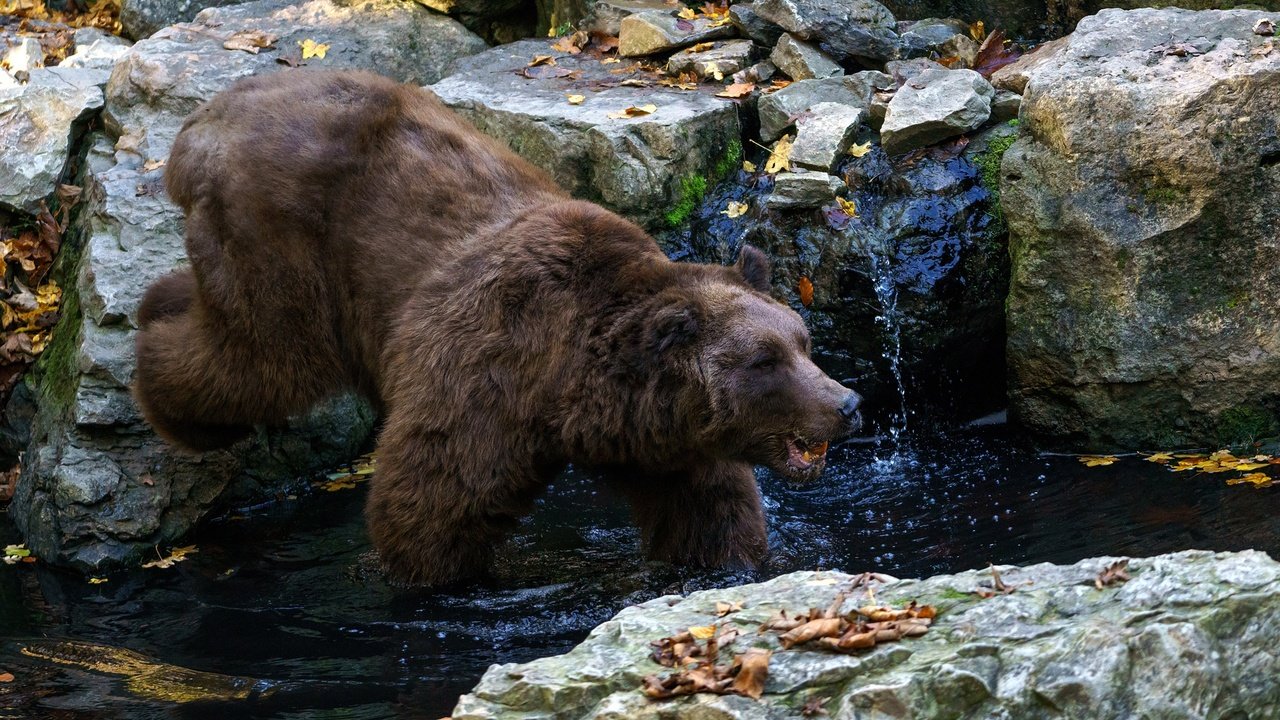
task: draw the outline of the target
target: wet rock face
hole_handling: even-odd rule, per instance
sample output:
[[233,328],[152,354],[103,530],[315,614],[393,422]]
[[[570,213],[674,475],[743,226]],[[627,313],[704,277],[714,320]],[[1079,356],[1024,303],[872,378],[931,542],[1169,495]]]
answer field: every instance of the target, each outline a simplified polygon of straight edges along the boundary
[[1091,449],[1215,445],[1271,435],[1280,427],[1280,309],[1272,292],[1280,283],[1280,249],[1275,242],[1280,221],[1280,52],[1263,48],[1270,39],[1251,32],[1255,23],[1268,14],[1248,11],[1109,10],[1084,20],[1048,61],[1027,69],[1021,112],[1025,134],[1005,155],[1001,175],[1013,263],[1008,315],[1012,417],[1053,443]]
[[[737,105],[714,96],[716,85],[701,84],[695,92],[658,85],[642,73],[636,76],[646,86],[622,85],[636,65],[632,60],[606,65],[594,58],[554,51],[546,40],[532,39],[495,48],[460,62],[454,75],[428,88],[482,131],[498,139],[547,172],[575,196],[595,201],[650,228],[669,226],[668,214],[687,201],[689,209],[700,201],[707,184],[737,165],[742,127]],[[554,55],[557,70],[574,73],[570,76],[531,79],[521,73],[536,55]],[[629,118],[609,117],[627,109],[651,104],[656,107],[652,113]],[[582,103],[574,105],[566,100],[572,94],[582,94]]]
[[[918,720],[1001,717],[1010,720],[1041,720],[1048,704],[1066,717],[1266,717],[1280,709],[1280,685],[1269,681],[1280,672],[1280,660],[1271,648],[1280,628],[1280,565],[1261,552],[1217,553],[1190,551],[1129,561],[1130,581],[1098,590],[1094,579],[1115,558],[1096,558],[1065,566],[1047,564],[999,568],[1012,593],[981,599],[975,591],[992,581],[988,570],[877,584],[875,599],[898,607],[913,600],[938,607],[938,618],[924,636],[881,645],[857,655],[840,655],[799,647],[782,651],[775,634],[757,635],[757,628],[781,609],[793,613],[825,606],[856,578],[839,573],[802,571],[757,584],[659,598],[623,610],[568,653],[521,664],[495,665],[457,705],[452,716],[459,720],[553,717],[569,720],[797,717],[809,702],[818,702],[831,718],[909,717]],[[671,672],[651,661],[649,643],[696,625],[734,626],[744,634],[730,648],[739,653],[752,646],[773,649],[762,699],[704,694],[662,701],[647,700],[639,690],[643,676]],[[743,609],[717,619],[716,602],[741,603]],[[850,599],[841,609],[849,612],[860,603]]]
[[838,0],[834,2],[823,0],[757,0],[754,4],[755,12],[762,18],[780,27],[798,39],[812,43],[838,63],[879,63],[897,56],[899,41],[895,31],[897,21],[889,10],[874,0]]
[[[126,562],[183,534],[215,504],[287,484],[307,472],[345,460],[358,452],[373,423],[371,410],[350,398],[337,399],[310,415],[225,451],[194,456],[178,455],[156,437],[140,417],[128,391],[134,369],[133,342],[138,304],[149,282],[186,262],[181,212],[165,197],[162,166],[185,115],[239,78],[258,72],[302,72],[275,59],[296,54],[298,41],[312,37],[330,44],[325,58],[306,61],[312,66],[365,68],[417,84],[436,81],[455,58],[483,49],[484,42],[454,22],[411,2],[381,0],[356,9],[321,0],[296,5],[270,0],[204,11],[194,23],[172,26],[137,44],[116,64],[106,88],[103,120],[108,133],[95,135],[81,178],[83,206],[64,246],[58,280],[65,290],[61,320],[29,386],[36,408],[29,445],[12,513],[33,551],[48,561],[87,568]],[[278,34],[275,46],[256,55],[223,48],[223,40],[242,28]]]

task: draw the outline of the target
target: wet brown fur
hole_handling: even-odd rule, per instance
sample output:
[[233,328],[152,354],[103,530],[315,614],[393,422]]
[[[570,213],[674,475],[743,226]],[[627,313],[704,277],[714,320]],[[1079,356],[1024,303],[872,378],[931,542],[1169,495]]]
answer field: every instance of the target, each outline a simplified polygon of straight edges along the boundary
[[768,265],[760,253],[748,250],[737,267],[671,263],[643,230],[596,205],[571,199],[541,172],[467,125],[426,92],[369,74],[291,71],[243,80],[192,114],[175,142],[166,173],[168,193],[185,210],[190,267],[153,283],[140,307],[135,395],[148,420],[167,439],[192,451],[222,447],[247,434],[254,424],[275,424],[346,388],[375,401],[386,416],[366,516],[371,537],[390,573],[402,582],[438,585],[482,572],[494,547],[566,462],[603,468],[630,497],[648,550],[655,557],[697,565],[756,564],[766,552],[764,519],[751,465],[784,463],[786,437],[834,438],[849,429],[838,409],[850,394],[809,362],[808,337],[797,315],[768,297]]

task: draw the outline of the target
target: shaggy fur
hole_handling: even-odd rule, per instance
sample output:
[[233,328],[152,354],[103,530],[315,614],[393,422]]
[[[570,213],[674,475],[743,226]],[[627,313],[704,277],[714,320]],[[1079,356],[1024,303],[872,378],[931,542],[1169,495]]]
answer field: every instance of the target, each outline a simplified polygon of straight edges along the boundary
[[427,92],[369,74],[290,71],[243,80],[194,112],[177,138],[167,168],[167,191],[185,211],[191,269],[162,278],[149,289],[141,308],[135,395],[148,420],[168,440],[191,451],[224,447],[262,423],[275,424],[340,390],[354,389],[375,401],[386,416],[367,511],[369,533],[391,575],[409,584],[440,584],[482,572],[493,548],[567,462],[596,467],[615,477],[632,502],[647,548],[654,557],[700,565],[755,564],[766,552],[764,520],[751,465],[766,464],[801,480],[821,472],[822,460],[802,451],[848,433],[856,423],[857,396],[826,376],[809,359],[809,340],[799,316],[767,295],[769,268],[763,254],[747,248],[737,267],[671,263],[643,230],[596,205],[570,199],[541,172],[463,122]]

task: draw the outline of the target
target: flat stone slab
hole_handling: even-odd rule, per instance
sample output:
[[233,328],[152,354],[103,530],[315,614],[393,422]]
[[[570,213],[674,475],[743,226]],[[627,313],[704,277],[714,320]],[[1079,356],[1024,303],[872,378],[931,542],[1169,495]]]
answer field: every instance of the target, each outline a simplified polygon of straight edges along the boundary
[[809,172],[797,167],[795,171],[778,173],[775,177],[775,182],[773,190],[766,200],[766,204],[770,209],[786,210],[816,208],[831,203],[839,192],[846,186],[840,179],[824,172]]
[[[460,62],[454,75],[428,88],[472,123],[548,173],[575,196],[596,201],[646,226],[657,227],[685,191],[686,178],[713,176],[742,134],[737,104],[714,96],[724,86],[705,82],[692,91],[659,84],[661,78],[632,60],[606,64],[586,53],[571,55],[552,50],[546,40],[531,39],[496,47]],[[562,77],[527,78],[526,71],[536,75],[541,68],[527,68],[534,57],[552,54],[557,65],[550,69],[567,74]],[[612,116],[651,104],[654,111],[623,118]],[[579,105],[569,102],[574,95],[583,97]]]
[[[1129,561],[1130,581],[1099,589],[1094,580],[1115,558],[1094,558],[1071,565],[1001,566],[999,571],[1012,592],[983,599],[976,591],[991,588],[989,569],[874,585],[876,602],[899,607],[913,601],[936,606],[938,615],[928,633],[847,656],[802,646],[783,651],[775,634],[757,628],[781,610],[794,614],[828,606],[839,591],[851,587],[857,577],[836,572],[797,572],[762,583],[660,598],[624,609],[568,653],[521,664],[494,665],[453,710],[454,720],[671,720],[797,718],[811,702],[834,718],[870,718],[1043,720],[1048,706],[1063,717],[1271,717],[1280,712],[1280,658],[1273,645],[1280,632],[1280,565],[1262,552],[1216,553],[1189,551]],[[762,698],[701,694],[653,702],[640,693],[642,677],[673,672],[652,661],[650,643],[694,626],[736,628],[743,634],[721,654],[723,658],[753,647],[772,650]],[[866,589],[857,589],[840,610],[847,613],[866,602]],[[740,603],[743,609],[718,618],[716,603]]]
[[893,87],[891,77],[876,71],[865,71],[851,75],[833,78],[797,81],[780,90],[762,96],[758,103],[760,134],[763,142],[771,142],[782,136],[793,123],[795,118],[819,103],[834,102],[861,109],[868,109],[876,89]]
[[619,41],[618,54],[624,57],[635,57],[667,52],[710,40],[732,37],[734,29],[730,24],[718,25],[704,17],[687,20],[677,18],[674,10],[638,12],[624,17],[619,24]]
[[838,62],[873,61],[880,62],[897,57],[899,50],[899,39],[896,33],[896,20],[889,10],[874,0],[756,0],[753,5],[755,12],[762,18],[779,26],[799,39],[809,41]]
[[868,115],[865,110],[838,103],[820,103],[811,107],[796,123],[797,133],[790,157],[792,164],[807,169],[830,173],[849,147],[858,128]]
[[907,80],[888,104],[886,115],[880,129],[882,144],[887,152],[895,154],[926,146],[977,128],[988,120],[995,91],[989,82],[972,70],[950,70],[943,68],[925,70]]
[[748,40],[731,40],[715,43],[711,49],[694,51],[695,46],[672,54],[667,63],[667,72],[676,75],[686,72],[692,72],[700,79],[722,80],[749,67],[755,54],[754,45]]

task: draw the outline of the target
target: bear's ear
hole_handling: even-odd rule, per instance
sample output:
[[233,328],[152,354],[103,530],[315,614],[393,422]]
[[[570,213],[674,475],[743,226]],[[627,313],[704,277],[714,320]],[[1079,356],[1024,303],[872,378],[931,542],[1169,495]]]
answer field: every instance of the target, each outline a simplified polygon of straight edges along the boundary
[[671,349],[691,344],[696,338],[699,327],[698,318],[694,308],[690,304],[679,303],[664,307],[657,312],[649,324],[648,346],[652,357],[659,357]]
[[769,294],[772,290],[770,261],[763,252],[749,245],[743,245],[736,266],[749,286],[763,293]]

